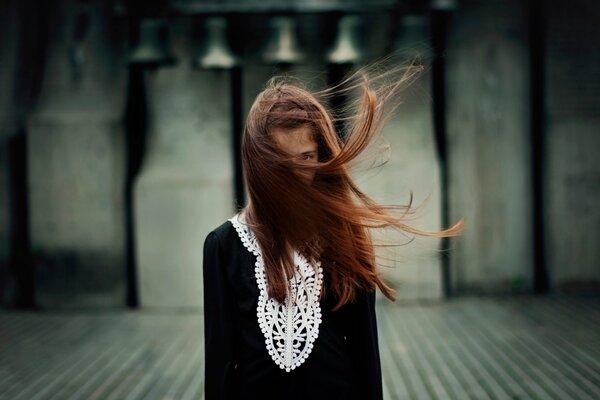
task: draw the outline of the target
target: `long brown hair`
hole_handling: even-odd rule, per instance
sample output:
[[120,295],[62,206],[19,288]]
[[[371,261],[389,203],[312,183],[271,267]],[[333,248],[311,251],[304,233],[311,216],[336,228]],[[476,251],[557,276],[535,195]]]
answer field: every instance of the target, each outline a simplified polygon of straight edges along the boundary
[[[403,222],[412,205],[388,206],[379,205],[358,188],[350,176],[349,165],[372,143],[382,126],[399,102],[396,95],[418,73],[419,67],[411,64],[398,75],[398,69],[379,74],[372,80],[366,70],[359,71],[335,87],[319,92],[312,92],[283,77],[274,77],[256,98],[247,117],[242,144],[242,161],[249,202],[243,211],[247,222],[255,234],[263,255],[269,295],[280,302],[285,301],[288,291],[287,281],[296,271],[292,254],[294,249],[302,251],[308,258],[321,260],[328,289],[332,291],[337,303],[335,309],[354,299],[357,290],[374,290],[377,286],[388,299],[395,300],[395,291],[382,280],[377,267],[371,229],[391,227],[420,236],[444,237],[457,235],[464,225],[462,220],[450,228],[439,231],[424,231],[416,229]],[[318,165],[294,159],[279,149],[272,135],[275,129],[289,129],[309,126],[318,145]],[[347,133],[337,132],[333,117],[324,100],[333,93],[356,93],[356,89],[362,90],[362,95],[358,96],[353,115],[346,117]],[[309,183],[293,171],[311,170],[315,173],[313,181]]]

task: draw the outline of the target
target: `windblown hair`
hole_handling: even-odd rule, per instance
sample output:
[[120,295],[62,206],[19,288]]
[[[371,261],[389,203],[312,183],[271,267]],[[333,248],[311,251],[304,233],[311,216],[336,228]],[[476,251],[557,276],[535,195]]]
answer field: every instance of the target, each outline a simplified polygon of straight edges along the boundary
[[[308,258],[321,261],[327,285],[337,302],[335,309],[354,300],[357,290],[371,291],[378,287],[387,298],[395,301],[395,291],[383,281],[377,267],[371,229],[391,227],[420,236],[448,237],[457,235],[462,228],[463,220],[448,229],[430,232],[416,229],[402,222],[412,206],[381,206],[360,190],[350,175],[349,166],[373,141],[385,121],[398,104],[397,94],[414,76],[418,67],[410,66],[400,76],[381,85],[382,78],[390,78],[391,73],[377,75],[378,87],[364,71],[360,71],[336,87],[313,93],[285,78],[277,77],[270,80],[263,91],[257,96],[247,117],[242,144],[242,161],[249,202],[243,211],[247,222],[255,234],[262,251],[269,295],[280,302],[285,301],[288,293],[287,280],[294,276],[296,269],[293,258],[293,249],[300,251]],[[272,136],[276,129],[293,129],[301,127],[310,127],[318,146],[318,164],[295,159],[281,150]],[[335,119],[326,107],[326,102],[318,100],[334,93],[356,93],[358,88],[361,92],[345,133],[336,131]],[[309,183],[295,172],[304,170],[314,171],[314,179]]]

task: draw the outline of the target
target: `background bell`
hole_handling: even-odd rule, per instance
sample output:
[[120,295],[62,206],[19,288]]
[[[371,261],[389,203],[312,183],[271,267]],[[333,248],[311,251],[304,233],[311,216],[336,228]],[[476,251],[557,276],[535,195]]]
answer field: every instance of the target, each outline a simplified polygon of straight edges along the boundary
[[264,54],[264,58],[268,63],[283,64],[292,64],[300,61],[305,57],[299,49],[297,40],[295,22],[292,17],[283,16],[281,17],[274,17],[270,22],[271,29],[269,41],[267,48]]
[[434,10],[447,11],[451,11],[456,9],[457,7],[457,1],[455,0],[432,0],[431,3],[431,8]]
[[168,42],[167,27],[163,20],[151,19],[144,19],[140,22],[139,33],[139,39],[137,44],[130,54],[129,59],[129,64],[135,64],[153,66],[172,65],[177,61],[168,47]]
[[227,20],[222,17],[211,17],[207,19],[205,26],[205,35],[206,39],[204,44],[203,49],[194,61],[194,67],[199,68],[208,68],[227,69],[232,68],[239,63],[238,59],[229,47],[227,39]]
[[358,62],[363,59],[364,55],[358,44],[358,27],[360,23],[359,17],[355,15],[345,15],[338,21],[337,30],[337,35],[333,49],[327,54],[327,61],[334,64],[353,64]]

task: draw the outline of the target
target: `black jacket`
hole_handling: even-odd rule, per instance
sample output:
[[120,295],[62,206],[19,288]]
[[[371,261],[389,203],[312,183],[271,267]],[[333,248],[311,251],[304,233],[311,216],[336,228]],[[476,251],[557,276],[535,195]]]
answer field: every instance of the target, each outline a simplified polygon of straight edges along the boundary
[[[322,320],[314,347],[308,359],[292,372],[286,372],[277,366],[267,352],[264,337],[259,326],[256,313],[259,291],[254,273],[255,256],[245,249],[231,222],[227,221],[208,235],[205,241],[203,266],[204,280],[205,379],[205,400],[239,399],[284,400],[301,399],[382,400],[381,374],[376,321],[374,292],[361,292],[354,303],[348,304],[333,313],[334,301],[326,295],[331,292],[325,286],[326,296],[321,300]],[[324,285],[327,286],[327,272],[324,271]]]

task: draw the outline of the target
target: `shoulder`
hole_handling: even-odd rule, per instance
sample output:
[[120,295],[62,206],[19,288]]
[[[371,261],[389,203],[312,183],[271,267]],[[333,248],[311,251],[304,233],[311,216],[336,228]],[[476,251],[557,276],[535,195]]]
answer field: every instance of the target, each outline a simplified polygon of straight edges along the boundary
[[247,252],[235,228],[229,219],[209,232],[204,240],[203,251],[203,262],[205,273],[209,273],[212,271],[225,270],[229,271],[228,274],[233,275],[237,267],[245,263],[240,263],[241,257]]
[[230,243],[237,240],[237,234],[231,222],[232,221],[227,220],[220,225],[209,232],[205,239],[205,247],[209,244],[223,244]]
[[220,238],[226,238],[230,236],[235,233],[235,230],[230,220],[227,220],[220,225],[212,230],[209,234],[213,234]]
[[239,245],[238,244],[239,240],[231,222],[228,220],[223,223],[209,232],[204,240],[203,249],[203,263],[205,271],[215,269],[218,265],[219,269],[224,265],[228,265],[232,262],[232,257],[238,250]]

